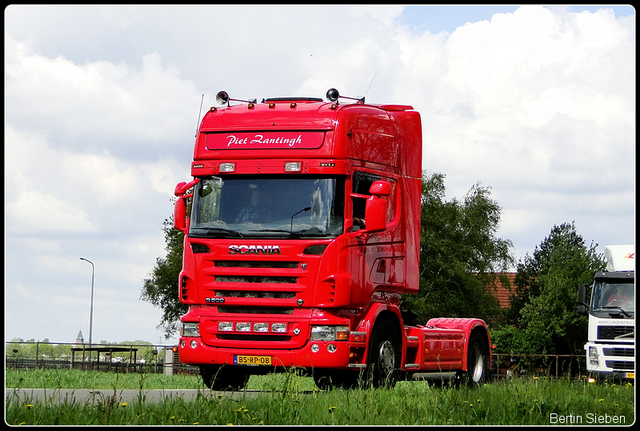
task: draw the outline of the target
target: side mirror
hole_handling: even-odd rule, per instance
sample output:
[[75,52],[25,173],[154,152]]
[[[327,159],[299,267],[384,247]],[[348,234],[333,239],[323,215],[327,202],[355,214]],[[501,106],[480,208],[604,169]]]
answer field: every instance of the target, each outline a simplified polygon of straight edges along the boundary
[[182,232],[186,233],[187,229],[186,212],[186,203],[185,199],[191,196],[191,194],[185,196],[185,193],[201,180],[197,178],[188,183],[184,182],[178,183],[175,188],[174,193],[178,198],[175,203],[174,210],[174,227]]
[[587,314],[586,293],[586,288],[589,286],[585,284],[578,286],[578,302],[579,304],[577,308],[577,313],[582,314]]
[[387,201],[381,197],[391,195],[391,184],[386,181],[375,181],[370,187],[369,191],[371,195],[366,201],[365,214],[366,226],[365,230],[368,232],[376,232],[385,230],[387,226]]
[[182,232],[186,233],[186,207],[185,198],[180,197],[175,201],[174,212],[174,227]]

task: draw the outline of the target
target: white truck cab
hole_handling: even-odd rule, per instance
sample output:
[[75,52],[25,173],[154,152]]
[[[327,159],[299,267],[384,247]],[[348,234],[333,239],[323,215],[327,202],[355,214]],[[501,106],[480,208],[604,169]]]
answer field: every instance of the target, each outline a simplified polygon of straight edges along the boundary
[[[588,341],[585,345],[588,376],[591,381],[609,379],[623,380],[635,378],[635,286],[634,282],[635,260],[635,247],[631,245],[610,245],[605,247],[606,270],[595,274],[592,285],[583,285],[579,287],[579,304],[577,312],[588,315]],[[590,286],[592,294],[589,305],[586,304],[586,291]]]

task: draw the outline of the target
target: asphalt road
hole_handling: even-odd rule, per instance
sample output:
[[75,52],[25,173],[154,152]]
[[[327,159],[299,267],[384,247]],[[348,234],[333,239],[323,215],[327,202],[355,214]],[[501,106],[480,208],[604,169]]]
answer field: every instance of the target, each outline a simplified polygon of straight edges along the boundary
[[115,402],[120,403],[124,402],[129,403],[135,402],[141,399],[145,402],[163,402],[167,399],[178,398],[188,401],[195,400],[198,394],[208,397],[223,397],[242,398],[246,396],[256,396],[260,394],[270,394],[270,392],[260,391],[227,392],[192,389],[149,390],[125,389],[118,390],[100,389],[44,389],[32,388],[19,389],[5,388],[5,401],[16,395],[21,403],[40,403],[49,402],[57,404],[72,403],[91,404],[104,402],[115,395]]

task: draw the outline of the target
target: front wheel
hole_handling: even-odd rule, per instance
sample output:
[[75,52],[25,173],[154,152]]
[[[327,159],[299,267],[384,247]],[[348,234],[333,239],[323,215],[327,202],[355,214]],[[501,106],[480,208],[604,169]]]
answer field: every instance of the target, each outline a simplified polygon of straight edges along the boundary
[[381,320],[374,328],[368,356],[367,364],[368,368],[367,375],[367,383],[369,383],[374,387],[378,387],[393,388],[399,377],[399,371],[401,360],[401,343],[396,326],[388,320]]

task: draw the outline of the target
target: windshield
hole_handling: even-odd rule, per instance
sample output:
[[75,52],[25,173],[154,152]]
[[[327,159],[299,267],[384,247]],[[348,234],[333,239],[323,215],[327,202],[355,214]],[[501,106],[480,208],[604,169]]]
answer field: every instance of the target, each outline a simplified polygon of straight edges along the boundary
[[593,291],[592,302],[592,312],[603,312],[609,315],[615,315],[622,314],[623,316],[630,317],[630,313],[634,313],[635,304],[634,297],[634,285],[631,279],[626,283],[619,281],[609,280],[611,281],[596,281]]
[[253,236],[285,238],[296,237],[335,237],[343,232],[344,179],[331,177],[288,176],[283,177],[213,177],[202,178],[195,188],[193,199],[189,236],[214,237],[249,237]]

